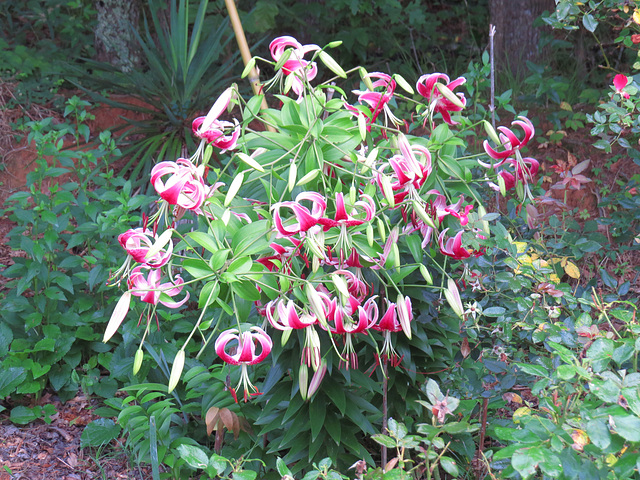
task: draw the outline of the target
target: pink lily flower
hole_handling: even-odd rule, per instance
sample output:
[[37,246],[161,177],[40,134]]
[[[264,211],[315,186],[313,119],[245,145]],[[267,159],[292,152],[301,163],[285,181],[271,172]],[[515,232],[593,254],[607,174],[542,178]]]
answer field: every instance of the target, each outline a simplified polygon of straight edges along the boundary
[[[180,158],[175,162],[165,161],[158,164],[151,170],[151,182],[155,189],[162,199],[171,205],[175,205],[186,210],[191,210],[198,214],[202,213],[200,209],[206,198],[208,191],[199,169],[192,164],[188,159]],[[162,179],[168,175],[166,181]]]
[[300,102],[304,89],[305,82],[311,82],[317,75],[317,66],[315,62],[310,62],[303,59],[304,55],[310,52],[320,50],[318,46],[313,44],[305,45],[300,44],[295,38],[288,36],[282,36],[273,40],[270,45],[270,51],[273,59],[278,62],[284,53],[289,47],[293,50],[288,60],[283,63],[282,70],[285,76],[294,74],[294,80],[291,88],[298,96]]
[[[376,120],[380,113],[384,112],[386,118],[396,125],[401,125],[403,122],[393,115],[388,105],[393,96],[396,87],[396,83],[390,75],[379,72],[373,72],[366,75],[370,79],[378,79],[372,82],[373,91],[368,89],[364,91],[354,90],[352,92],[357,95],[359,102],[368,104],[371,110],[371,116],[367,118],[367,130],[370,131],[372,125]],[[356,114],[362,113],[354,107],[347,105],[347,108]]]
[[[216,101],[206,116],[202,117],[197,117],[192,124],[192,131],[195,136],[221,149],[221,153],[236,148],[238,139],[240,134],[240,125],[235,118],[233,123],[225,120],[219,120],[220,115],[225,111],[230,103],[233,93],[233,88],[227,88]],[[231,130],[230,134],[225,133]]]
[[[301,365],[305,365],[317,370],[321,362],[321,347],[319,337],[313,326],[318,323],[318,319],[314,314],[304,311],[299,315],[295,305],[290,299],[285,303],[284,299],[269,301],[265,308],[265,314],[270,325],[275,328],[284,332],[288,332],[295,329],[300,330],[304,329],[305,335],[305,342],[302,350]],[[325,294],[319,293],[320,298],[323,303],[322,307],[325,312],[329,307],[329,298]]]
[[291,261],[293,257],[300,256],[308,266],[308,260],[305,253],[301,251],[301,241],[292,237],[286,237],[292,244],[292,246],[285,246],[275,243],[271,243],[270,246],[274,251],[274,255],[258,258],[256,261],[264,265],[271,272],[275,271],[277,272],[281,271],[284,273],[290,272],[291,268]]
[[158,268],[163,266],[170,260],[173,250],[173,243],[170,239],[165,249],[159,251],[159,252],[146,260],[146,255],[158,236],[148,229],[142,228],[130,229],[117,237],[120,244],[131,257],[136,262],[143,264],[152,268]]
[[512,130],[503,126],[497,127],[500,132],[499,137],[502,143],[501,144],[504,150],[499,152],[490,146],[488,140],[483,141],[483,145],[486,152],[491,158],[498,160],[503,160],[515,156],[516,151],[522,149],[533,137],[535,133],[535,129],[530,120],[523,116],[519,116],[517,120],[512,122],[512,125],[516,125],[522,128],[524,136],[521,142]]
[[[493,166],[495,170],[506,163],[511,165],[514,169],[514,173],[501,169],[498,173],[503,179],[505,183],[505,189],[509,190],[515,187],[518,182],[522,182],[525,186],[532,182],[539,169],[539,163],[536,159],[529,157],[524,157],[521,162],[513,158],[508,158]],[[500,191],[499,186],[492,182],[488,184],[494,191]],[[480,162],[484,166],[490,166],[481,162]]]
[[[392,176],[396,181],[391,184],[395,204],[399,204],[409,195],[413,193],[418,192],[431,173],[432,169],[431,155],[428,149],[420,145],[411,145],[403,134],[398,136],[398,146],[402,155],[395,155],[389,159],[389,164],[392,168],[394,172]],[[377,177],[377,183],[382,190],[381,172]]]
[[[343,193],[336,193],[336,212],[333,219],[324,217],[318,219],[317,223],[323,226],[323,230],[327,232],[330,228],[337,227],[347,227],[356,226],[371,221],[376,211],[374,199],[365,194],[360,195],[363,200],[356,201],[352,213],[347,215]],[[363,220],[355,217],[360,214],[364,214]],[[358,207],[362,211],[358,213]]]
[[436,84],[441,79],[446,87],[452,91],[459,86],[465,84],[467,79],[460,77],[452,82],[446,74],[441,73],[425,74],[419,78],[416,85],[417,90],[422,96],[426,98],[429,103],[434,105],[433,108],[434,113],[440,113],[447,124],[452,125],[458,125],[459,123],[452,120],[449,112],[460,112],[466,105],[466,98],[462,92],[456,94],[459,98],[463,106],[458,106],[448,99],[437,89]]
[[629,81],[628,77],[622,74],[618,74],[613,78],[613,83],[616,93],[620,94],[623,98],[628,99],[630,98],[630,94],[628,92],[624,92],[623,89],[628,85]]
[[373,329],[382,332],[384,338],[384,342],[381,351],[383,360],[390,360],[392,366],[397,367],[401,362],[402,358],[396,353],[391,340],[391,334],[403,330],[410,336],[410,323],[413,319],[412,306],[410,298],[399,296],[399,303],[394,303],[385,299],[388,308],[377,324],[372,326]]
[[[441,253],[458,260],[468,258],[472,255],[477,257],[483,255],[484,249],[477,251],[467,249],[462,246],[462,237],[463,231],[461,230],[453,237],[447,239],[445,243],[444,239],[446,234],[449,229],[447,228],[441,232],[438,238]],[[487,238],[479,234],[478,233],[477,238]]]
[[[237,403],[237,398],[235,393],[242,385],[244,388],[244,400],[247,401],[249,393],[252,396],[261,394],[255,386],[250,381],[248,375],[247,366],[259,363],[271,352],[273,346],[273,342],[267,333],[259,327],[255,326],[249,330],[241,333],[236,329],[230,329],[222,332],[215,342],[215,350],[217,354],[223,361],[232,365],[241,365],[242,368],[240,381],[232,393]],[[237,346],[234,354],[227,353],[226,348],[230,342],[237,342]],[[260,353],[256,353],[256,344],[260,344],[261,349]],[[251,389],[254,393],[250,393]]]
[[[273,217],[276,228],[280,236],[291,236],[301,232],[305,232],[317,224],[326,211],[326,202],[323,196],[315,192],[302,192],[296,196],[295,201],[288,201],[276,203],[271,207],[274,211]],[[289,208],[294,212],[297,222],[287,227],[284,226],[280,214],[280,209],[283,207]],[[305,200],[312,202],[312,207],[311,211],[300,203]]]
[[[182,291],[184,280],[177,274],[174,284],[173,282],[160,283],[162,272],[158,269],[153,269],[145,265],[141,265],[133,269],[128,280],[128,287],[132,295],[140,297],[142,301],[154,305],[160,303],[170,308],[177,308],[185,304],[189,298],[189,294],[187,291],[184,298],[177,302],[160,300],[161,293],[164,293],[170,297],[173,297]],[[149,270],[147,277],[145,277],[144,270]]]
[[446,197],[436,190],[432,190],[427,193],[436,193],[437,195],[436,199],[431,202],[432,215],[438,220],[438,224],[441,224],[445,216],[451,215],[459,219],[462,227],[468,224],[468,216],[474,205],[466,205],[461,213],[460,210],[465,197],[461,194],[457,203],[447,205],[447,201]]

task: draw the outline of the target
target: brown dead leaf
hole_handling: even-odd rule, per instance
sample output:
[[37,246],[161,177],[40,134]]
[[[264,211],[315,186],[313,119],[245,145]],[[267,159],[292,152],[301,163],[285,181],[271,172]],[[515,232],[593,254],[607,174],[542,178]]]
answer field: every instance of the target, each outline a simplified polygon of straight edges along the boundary
[[465,337],[462,342],[460,350],[462,355],[464,359],[465,358],[470,354],[471,350],[469,344],[468,339]]

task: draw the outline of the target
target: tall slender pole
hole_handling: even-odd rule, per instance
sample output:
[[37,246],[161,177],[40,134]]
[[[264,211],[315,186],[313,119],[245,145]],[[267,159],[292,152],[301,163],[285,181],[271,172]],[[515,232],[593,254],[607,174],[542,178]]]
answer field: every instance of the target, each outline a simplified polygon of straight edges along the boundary
[[[244,32],[237,10],[234,0],[225,0],[225,3],[238,45],[245,67],[252,58]],[[261,94],[261,85],[257,68],[253,67],[248,76],[252,88],[255,95]],[[264,110],[268,108],[268,104],[263,96],[261,108]],[[270,131],[275,131],[273,127],[267,124],[267,129]]]

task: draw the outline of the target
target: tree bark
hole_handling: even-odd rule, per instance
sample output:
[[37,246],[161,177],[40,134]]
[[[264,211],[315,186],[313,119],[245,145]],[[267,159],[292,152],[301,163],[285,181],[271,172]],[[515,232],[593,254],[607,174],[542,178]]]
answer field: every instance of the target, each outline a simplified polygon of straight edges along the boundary
[[490,10],[490,23],[496,27],[496,33],[494,41],[495,56],[498,67],[503,70],[508,69],[519,79],[527,73],[526,61],[530,61],[536,63],[545,62],[545,52],[539,48],[539,41],[541,36],[542,28],[533,26],[534,21],[546,10],[552,12],[555,8],[555,0],[490,0],[489,4]]
[[95,32],[95,38],[96,60],[108,62],[126,73],[140,66],[141,62],[138,43],[132,30],[138,26],[140,10],[140,0],[96,0],[95,5],[97,12],[97,24]]

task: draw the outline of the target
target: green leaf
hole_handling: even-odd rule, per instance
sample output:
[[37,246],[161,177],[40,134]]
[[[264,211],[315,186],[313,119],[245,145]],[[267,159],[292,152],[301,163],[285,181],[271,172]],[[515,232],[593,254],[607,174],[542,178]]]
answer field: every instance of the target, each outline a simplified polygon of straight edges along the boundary
[[640,418],[634,415],[627,415],[625,416],[612,416],[611,418],[615,427],[616,433],[625,439],[632,442],[640,442]]
[[111,419],[99,418],[87,424],[82,433],[80,441],[82,448],[91,447],[99,447],[106,444],[119,437],[122,428]]
[[197,469],[205,469],[209,464],[209,459],[206,453],[201,449],[193,445],[181,444],[183,445],[179,445],[177,449],[179,453],[181,458],[191,467]]
[[483,315],[491,317],[498,317],[502,315],[507,311],[504,307],[489,307],[491,308],[483,309],[483,312],[482,310]]
[[528,374],[541,377],[549,377],[549,372],[545,367],[538,365],[528,364],[516,363],[516,366],[522,371]]
[[202,309],[216,301],[220,288],[219,282],[217,281],[212,281],[205,284],[200,293],[198,304],[198,308]]
[[380,434],[376,434],[370,438],[381,445],[385,446],[388,448],[394,448],[397,446],[397,442],[392,438],[386,435]]
[[238,472],[234,472],[232,475],[232,480],[255,480],[257,477],[257,472],[245,470],[244,471]]
[[29,423],[41,417],[40,415],[35,413],[34,409],[23,406],[17,406],[11,410],[10,421],[14,423],[24,425]]
[[451,475],[456,478],[458,477],[458,468],[456,462],[451,458],[446,456],[442,456],[440,460],[440,464],[445,471]]
[[206,233],[197,231],[195,232],[190,232],[186,235],[189,237],[201,246],[210,252],[215,254],[219,249],[216,240],[210,235]]
[[182,266],[195,279],[200,279],[211,276],[214,273],[206,262],[202,260],[193,258],[188,258],[183,261]]
[[326,414],[326,403],[320,401],[317,397],[309,404],[309,417],[311,429],[311,440],[315,441],[323,426]]
[[611,441],[611,437],[609,429],[605,421],[601,419],[592,419],[587,423],[586,428],[586,432],[590,440],[594,445],[602,450],[604,450],[610,445]]
[[594,32],[598,25],[598,22],[593,15],[589,14],[585,14],[582,19],[582,22],[584,26],[588,31],[593,32]]
[[12,367],[8,368],[0,368],[0,398],[5,398],[14,392],[17,386],[26,380],[27,376],[27,372],[25,368],[21,367]]
[[209,466],[216,470],[218,475],[222,475],[228,466],[228,462],[226,458],[214,453],[209,459]]
[[535,474],[537,465],[545,460],[545,455],[547,452],[551,454],[550,450],[540,447],[532,447],[530,448],[525,448],[518,450],[514,453],[511,461],[513,468],[517,470],[525,479],[530,477]]
[[591,345],[586,354],[587,358],[591,359],[593,368],[596,373],[600,372],[609,364],[614,352],[614,344],[613,340],[604,338],[599,338]]

